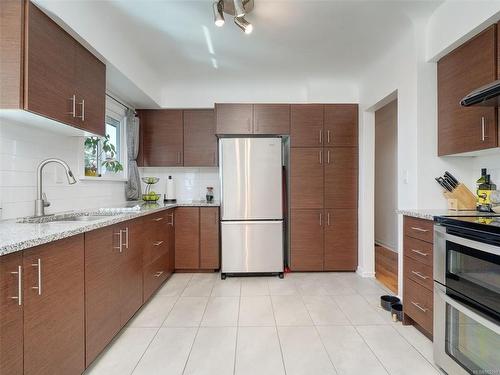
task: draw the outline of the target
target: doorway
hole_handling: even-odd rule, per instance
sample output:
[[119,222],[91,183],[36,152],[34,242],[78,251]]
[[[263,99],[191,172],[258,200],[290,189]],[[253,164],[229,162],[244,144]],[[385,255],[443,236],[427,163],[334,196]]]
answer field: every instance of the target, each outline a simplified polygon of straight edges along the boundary
[[394,293],[398,294],[398,218],[396,213],[397,203],[397,98],[375,111],[375,219],[374,237],[375,241],[375,277]]

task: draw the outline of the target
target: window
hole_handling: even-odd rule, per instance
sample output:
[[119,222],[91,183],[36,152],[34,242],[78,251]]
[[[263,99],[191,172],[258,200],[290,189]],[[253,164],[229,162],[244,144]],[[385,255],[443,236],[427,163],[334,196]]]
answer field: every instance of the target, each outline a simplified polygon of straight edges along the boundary
[[125,108],[117,104],[111,99],[106,97],[105,137],[85,137],[83,143],[84,165],[84,175],[89,178],[98,177],[106,177],[106,180],[112,179],[123,180],[126,175],[126,156],[125,123]]

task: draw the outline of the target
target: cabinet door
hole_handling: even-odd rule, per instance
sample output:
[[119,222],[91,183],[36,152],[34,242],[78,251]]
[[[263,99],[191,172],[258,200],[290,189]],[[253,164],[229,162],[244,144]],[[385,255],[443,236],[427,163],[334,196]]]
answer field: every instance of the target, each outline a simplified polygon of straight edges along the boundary
[[6,255],[0,257],[0,360],[0,374],[11,375],[23,373],[23,306],[24,304],[22,286],[22,252],[17,252],[12,254]]
[[23,251],[23,284],[25,301],[24,310],[24,374],[81,374],[85,368],[84,315],[84,235],[82,234]]
[[25,66],[26,70],[25,89],[25,109],[60,122],[76,126],[79,122],[74,111],[76,104],[73,99],[75,94],[75,61],[76,43],[72,37],[68,34],[33,4],[29,1],[27,19],[27,49]]
[[142,152],[143,162],[144,166],[183,166],[183,114],[182,110],[143,110],[141,117],[143,129]]
[[106,79],[106,66],[80,44],[76,44],[76,87],[77,115],[80,121],[79,126],[89,132],[99,135],[105,136],[105,101]]
[[121,312],[120,316],[121,326],[125,325],[128,321],[142,305],[143,301],[143,267],[142,258],[143,244],[147,241],[144,237],[145,232],[142,226],[142,219],[135,219],[118,225],[114,228],[123,230],[123,242],[120,266],[120,290]]
[[326,104],[324,107],[324,128],[325,136],[324,145],[337,146],[358,147],[358,104]]
[[349,147],[337,147],[333,148],[324,148],[325,158],[325,170],[324,174],[325,182],[324,186],[325,196],[325,208],[356,208],[358,200],[358,152],[357,148]]
[[286,104],[254,104],[253,107],[254,124],[253,129],[254,134],[270,134],[285,135],[290,133],[290,105]]
[[496,147],[498,143],[497,122],[497,109],[493,107],[461,107],[459,103],[462,98],[473,90],[492,82],[496,79],[496,25],[493,25],[439,60],[438,65],[438,155],[441,156]]
[[199,208],[193,207],[181,207],[176,209],[175,218],[175,269],[187,269],[191,270],[198,269],[200,265],[199,261],[200,249],[199,225],[200,221],[199,212]]
[[327,271],[354,271],[357,267],[357,210],[340,209],[338,210],[325,210],[325,233],[324,256],[324,269]]
[[86,367],[90,364],[121,329],[120,314],[121,309],[120,292],[120,264],[121,258],[119,230],[113,226],[109,226],[85,233],[85,301],[86,361]]
[[290,151],[290,204],[291,208],[323,208],[324,202],[324,150],[321,148],[292,148]]
[[215,270],[220,268],[219,247],[219,207],[210,207],[206,208],[200,208],[200,269],[210,269]]
[[323,127],[324,123],[324,106],[320,104],[297,104],[295,105],[291,105],[291,125],[290,129],[291,141],[291,147],[317,147],[323,145],[324,141]]
[[291,215],[291,262],[290,266],[293,271],[322,271],[324,259],[324,234],[324,214],[323,210],[292,210]]
[[226,103],[222,104],[215,104],[216,118],[216,134],[252,134],[253,112],[253,108],[252,104],[229,104]]
[[213,110],[184,110],[184,166],[217,166],[217,138],[215,134],[215,119]]

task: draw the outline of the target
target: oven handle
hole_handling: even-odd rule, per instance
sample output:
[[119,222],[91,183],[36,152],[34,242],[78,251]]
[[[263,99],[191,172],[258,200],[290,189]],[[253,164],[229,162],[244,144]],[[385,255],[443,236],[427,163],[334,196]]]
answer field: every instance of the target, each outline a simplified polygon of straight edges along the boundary
[[461,303],[448,296],[445,291],[445,287],[438,283],[434,283],[435,288],[440,298],[446,303],[450,305],[471,319],[486,327],[494,332],[500,336],[500,325],[497,324],[491,321],[476,313]]
[[499,256],[500,256],[500,247],[495,246],[480,242],[460,237],[450,234],[446,232],[446,228],[442,226],[435,225],[434,230],[442,235],[446,241],[450,241],[470,248],[482,251]]

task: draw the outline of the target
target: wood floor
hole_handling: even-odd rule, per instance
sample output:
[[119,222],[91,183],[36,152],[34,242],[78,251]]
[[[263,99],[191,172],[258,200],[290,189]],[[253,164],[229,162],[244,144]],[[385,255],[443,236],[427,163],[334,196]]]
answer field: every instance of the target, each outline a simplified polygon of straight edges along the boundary
[[375,244],[375,267],[376,279],[379,281],[393,292],[396,293],[398,292],[398,254],[382,246]]

